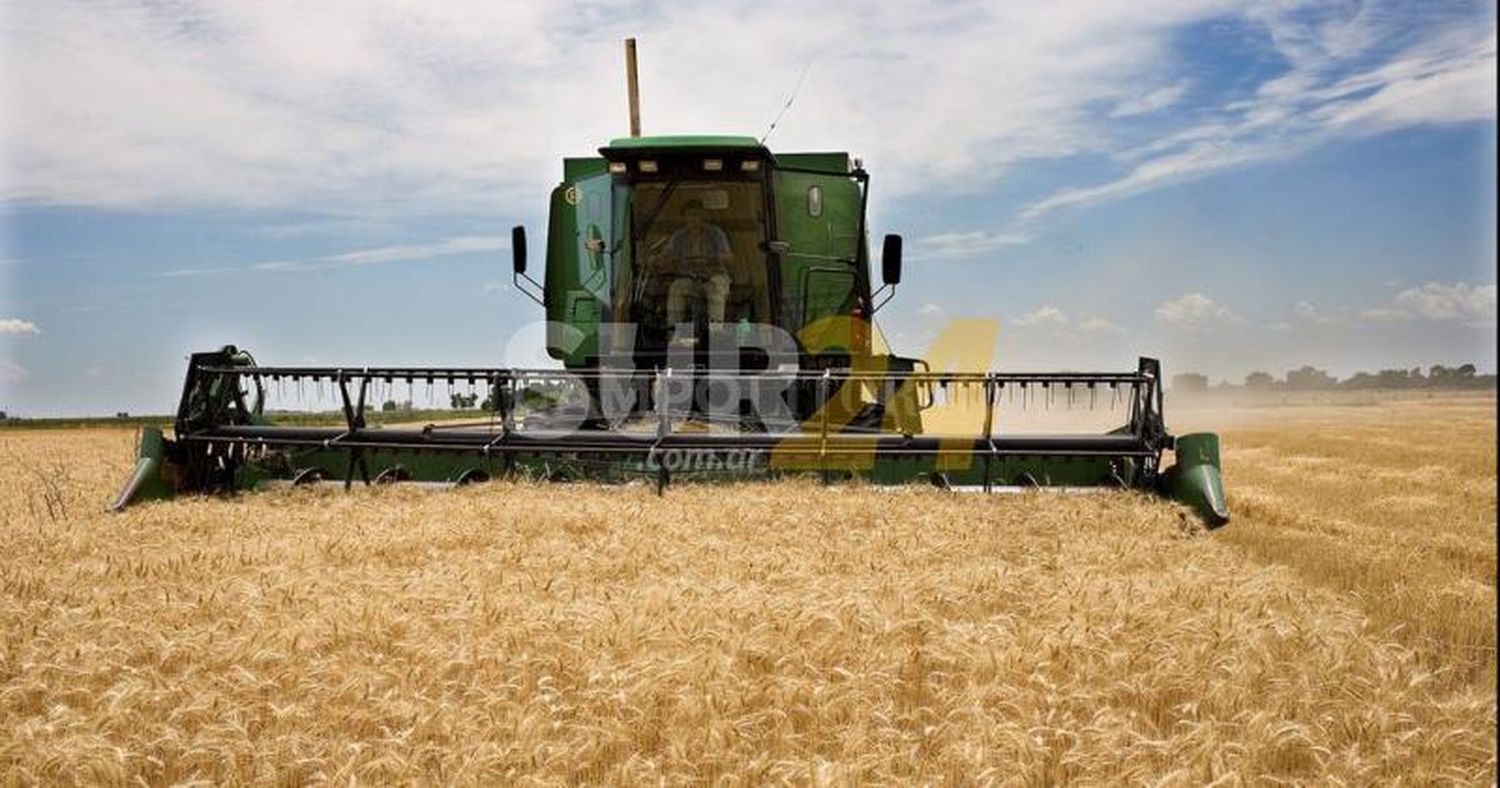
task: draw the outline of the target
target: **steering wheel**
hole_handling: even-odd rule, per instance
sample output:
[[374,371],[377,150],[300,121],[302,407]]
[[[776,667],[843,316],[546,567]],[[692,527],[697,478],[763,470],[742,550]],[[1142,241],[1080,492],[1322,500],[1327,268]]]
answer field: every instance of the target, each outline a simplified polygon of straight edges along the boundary
[[677,275],[690,277],[700,282],[706,281],[721,272],[714,267],[715,258],[708,256],[691,256],[683,258],[680,266],[683,270]]

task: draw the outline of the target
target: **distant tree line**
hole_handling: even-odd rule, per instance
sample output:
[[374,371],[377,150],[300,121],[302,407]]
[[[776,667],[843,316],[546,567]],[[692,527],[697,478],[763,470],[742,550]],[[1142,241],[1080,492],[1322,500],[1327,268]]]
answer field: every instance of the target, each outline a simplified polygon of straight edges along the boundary
[[[531,382],[527,387],[519,390],[520,404],[525,407],[540,408],[552,407],[565,398],[567,391],[563,384],[551,382]],[[492,389],[481,400],[479,394],[474,392],[466,393],[453,392],[449,396],[449,407],[454,410],[468,410],[477,409],[487,411],[499,410],[499,397],[509,396],[504,390]],[[380,410],[386,412],[407,412],[414,411],[414,406],[411,400],[398,401],[393,399],[384,401],[380,406]]]
[[[1478,374],[1475,365],[1467,363],[1454,367],[1434,364],[1424,372],[1420,367],[1409,369],[1383,369],[1373,373],[1362,371],[1342,380],[1321,369],[1308,365],[1286,372],[1282,379],[1268,372],[1256,370],[1246,375],[1241,385],[1223,381],[1211,387],[1216,390],[1241,388],[1253,391],[1316,391],[1384,389],[1473,389],[1496,388],[1496,374]],[[1183,392],[1210,390],[1209,377],[1196,373],[1184,373],[1172,377],[1172,390]]]

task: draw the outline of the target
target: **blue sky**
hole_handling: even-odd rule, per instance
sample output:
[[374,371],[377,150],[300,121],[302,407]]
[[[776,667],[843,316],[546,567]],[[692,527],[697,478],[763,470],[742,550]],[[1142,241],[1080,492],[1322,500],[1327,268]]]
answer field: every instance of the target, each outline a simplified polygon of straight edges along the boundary
[[807,79],[769,144],[776,150],[847,149],[862,157],[873,176],[871,233],[902,232],[908,240],[907,278],[879,321],[898,351],[920,354],[948,320],[973,316],[998,320],[996,363],[1011,368],[1126,368],[1138,353],[1160,355],[1169,369],[1230,378],[1309,363],[1336,371],[1471,361],[1493,370],[1496,356],[1496,40],[1494,11],[1485,3],[1051,3],[1026,7],[958,2],[669,4],[600,1],[567,6],[519,3],[225,3],[8,3],[0,14],[0,409],[26,414],[170,411],[188,352],[234,342],[275,363],[533,363],[539,308],[508,286],[508,227],[524,222],[538,238],[562,155],[585,155],[625,129],[620,39],[640,38],[645,131],[762,133],[805,68]]

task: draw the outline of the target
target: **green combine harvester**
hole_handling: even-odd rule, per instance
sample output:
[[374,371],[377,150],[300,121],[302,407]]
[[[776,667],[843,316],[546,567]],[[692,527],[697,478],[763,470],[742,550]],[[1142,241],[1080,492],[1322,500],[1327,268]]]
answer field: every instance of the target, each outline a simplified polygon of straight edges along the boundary
[[[1171,435],[1163,422],[1161,365],[1142,357],[1134,370],[1109,373],[947,372],[885,349],[872,319],[902,279],[902,240],[885,235],[880,260],[882,287],[872,287],[866,224],[869,178],[858,160],[843,152],[774,153],[751,136],[640,136],[636,133],[599,149],[597,156],[564,159],[562,180],[552,192],[542,281],[528,274],[527,237],[521,226],[512,231],[514,280],[546,311],[548,352],[560,369],[263,366],[235,346],[191,355],[171,439],[152,427],[142,431],[136,470],[111,508],[118,510],[143,500],[321,482],[462,484],[514,476],[564,481],[647,481],[662,490],[673,480],[723,481],[811,474],[829,481],[856,478],[883,485],[919,482],[979,491],[1034,487],[1129,488],[1157,492],[1195,509],[1211,527],[1227,522],[1216,434]],[[483,396],[482,418],[403,425],[368,425],[372,405],[402,387],[459,387]],[[268,400],[310,386],[336,398],[339,423],[309,424],[307,416],[267,408]],[[1089,431],[1037,431],[1032,422],[1079,411],[1103,412],[1104,427]],[[639,130],[632,88],[632,132]]]

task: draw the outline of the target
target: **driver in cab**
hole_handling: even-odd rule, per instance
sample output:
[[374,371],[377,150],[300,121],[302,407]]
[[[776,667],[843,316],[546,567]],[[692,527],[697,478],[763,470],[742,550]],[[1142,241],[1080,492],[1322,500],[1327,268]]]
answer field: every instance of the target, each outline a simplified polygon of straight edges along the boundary
[[669,286],[667,296],[667,319],[669,324],[678,325],[687,319],[690,298],[702,298],[709,322],[722,323],[731,282],[729,268],[732,258],[730,242],[723,230],[705,220],[706,209],[700,200],[687,201],[682,212],[686,223],[670,236],[663,253],[675,277]]

